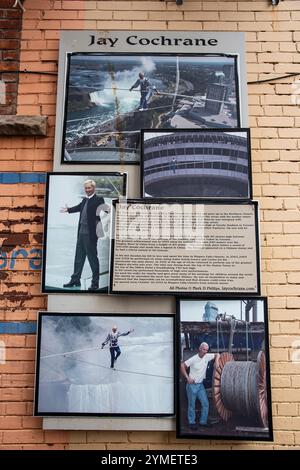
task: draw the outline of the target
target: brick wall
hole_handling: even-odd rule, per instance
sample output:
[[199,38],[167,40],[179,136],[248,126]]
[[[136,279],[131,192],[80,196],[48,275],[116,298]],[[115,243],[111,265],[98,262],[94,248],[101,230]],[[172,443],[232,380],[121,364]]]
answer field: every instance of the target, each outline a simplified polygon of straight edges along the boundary
[[[299,158],[300,152],[299,126],[300,122],[299,96],[300,88],[300,77],[281,79],[275,82],[248,86],[250,123],[252,130],[252,144],[254,196],[260,201],[263,294],[268,295],[269,305],[272,383],[275,442],[263,444],[207,441],[176,440],[174,432],[42,432],[40,419],[31,418],[34,357],[34,336],[9,336],[4,338],[9,344],[7,365],[0,366],[0,417],[0,448],[33,448],[144,449],[262,449],[300,448],[300,363],[292,363],[296,342],[300,340],[300,200],[299,196],[300,170]],[[64,29],[96,29],[243,31],[247,32],[248,81],[260,80],[300,71],[300,0],[282,0],[277,8],[272,8],[269,0],[257,1],[194,1],[184,0],[183,7],[176,6],[175,1],[94,1],[26,0],[21,43],[21,70],[57,71],[59,30]],[[18,98],[18,114],[48,114],[50,127],[47,139],[29,138],[1,139],[0,157],[3,171],[30,172],[44,172],[52,169],[56,82],[56,76],[21,75]],[[44,188],[42,184],[16,183],[12,184],[0,184],[0,222],[6,238],[10,239],[8,247],[40,247],[42,228],[40,220]],[[28,269],[28,260],[19,259],[13,270],[0,270],[2,294],[0,319],[11,320],[35,319],[37,309],[45,307],[45,298],[39,295],[39,273]]]
[[22,22],[22,9],[13,9],[12,7],[14,3],[12,0],[0,0],[0,115],[16,114],[17,98],[18,74],[14,72],[18,71],[19,65],[20,41]]

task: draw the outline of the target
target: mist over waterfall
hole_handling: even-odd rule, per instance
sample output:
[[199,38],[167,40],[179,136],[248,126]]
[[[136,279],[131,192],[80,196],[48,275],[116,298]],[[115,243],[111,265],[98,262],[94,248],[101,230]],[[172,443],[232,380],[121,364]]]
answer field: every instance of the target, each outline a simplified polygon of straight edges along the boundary
[[156,66],[151,58],[141,57],[140,64],[139,66],[133,66],[132,68],[112,73],[107,72],[103,73],[103,82],[100,90],[91,92],[90,95],[90,99],[95,105],[107,108],[107,112],[113,111],[117,103],[121,113],[126,113],[137,107],[140,100],[139,87],[135,89],[136,91],[129,92],[129,89],[136,81],[140,72],[149,73],[155,70]]
[[119,380],[111,384],[90,385],[71,385],[68,393],[69,407],[73,412],[100,413],[147,413],[151,414],[162,413],[173,413],[173,403],[169,399],[172,393],[173,384],[169,381],[166,383],[157,383],[155,387],[151,386],[147,383],[124,383],[119,375]]

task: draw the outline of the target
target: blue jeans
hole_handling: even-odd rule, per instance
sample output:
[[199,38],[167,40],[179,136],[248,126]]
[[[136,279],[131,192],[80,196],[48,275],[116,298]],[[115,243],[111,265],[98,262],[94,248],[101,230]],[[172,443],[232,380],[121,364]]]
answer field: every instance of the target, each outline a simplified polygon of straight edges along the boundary
[[110,347],[111,361],[111,366],[109,367],[113,368],[114,366],[114,364],[118,357],[120,356],[121,352],[119,347]]
[[140,104],[140,108],[147,109],[148,107],[147,98],[148,100],[148,92],[141,92]]
[[209,409],[209,404],[205,388],[203,383],[195,384],[190,384],[186,383],[186,389],[188,401],[188,420],[189,424],[195,424],[195,405],[197,397],[201,404],[200,424],[207,424],[208,415]]

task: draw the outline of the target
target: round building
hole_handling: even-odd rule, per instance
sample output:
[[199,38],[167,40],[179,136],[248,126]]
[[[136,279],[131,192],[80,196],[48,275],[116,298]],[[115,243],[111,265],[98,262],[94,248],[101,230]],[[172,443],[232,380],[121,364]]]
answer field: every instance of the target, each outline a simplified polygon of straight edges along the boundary
[[159,134],[144,141],[143,163],[144,167],[144,195],[152,197],[201,197],[212,198],[216,197],[231,198],[238,197],[249,198],[249,163],[247,133],[243,132],[234,133],[221,131],[181,131],[176,133]]

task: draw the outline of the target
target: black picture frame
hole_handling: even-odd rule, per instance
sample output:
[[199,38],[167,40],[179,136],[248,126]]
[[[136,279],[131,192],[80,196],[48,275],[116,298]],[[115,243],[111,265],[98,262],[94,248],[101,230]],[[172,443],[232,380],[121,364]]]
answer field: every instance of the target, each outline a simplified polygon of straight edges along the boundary
[[[207,288],[203,289],[203,285],[201,284],[201,290],[194,289],[190,286],[181,286],[181,291],[178,287],[170,290],[166,290],[162,287],[158,290],[147,290],[143,289],[139,290],[141,283],[133,285],[133,281],[129,282],[129,262],[127,265],[126,277],[125,281],[128,285],[129,289],[119,289],[115,287],[115,277],[114,273],[115,269],[116,247],[116,223],[117,219],[116,210],[118,201],[112,201],[113,209],[111,252],[109,294],[132,295],[183,295],[196,296],[200,295],[205,297],[210,296],[222,297],[225,290],[230,295],[235,296],[246,295],[253,296],[261,294],[260,256],[258,202],[249,200],[248,201],[226,200],[219,201],[213,200],[183,199],[165,199],[149,198],[147,199],[128,199],[122,202],[124,208],[124,203],[128,206],[135,205],[139,207],[145,206],[148,207],[153,204],[165,206],[172,205],[187,205],[191,204],[198,205],[211,205],[217,207],[227,205],[230,207],[239,206],[242,208],[248,206],[253,208],[253,226],[255,232],[253,238],[255,253],[255,260],[256,268],[255,272],[256,286],[256,290],[248,290],[239,291],[233,284],[231,289],[218,287],[218,289],[214,291]],[[156,266],[152,273],[156,278],[157,284],[161,285],[162,272],[156,271]],[[125,224],[119,223],[123,230],[127,231],[127,219]],[[181,279],[186,279],[187,272],[181,272]],[[144,248],[141,253],[144,257],[147,253],[147,249]],[[177,271],[180,267],[177,262],[177,266],[172,269]],[[129,254],[129,249],[126,249],[126,253]],[[125,241],[126,235],[122,235]],[[201,282],[205,282],[202,278]],[[143,274],[146,274],[144,269]]]
[[[198,297],[194,299],[177,296],[176,303],[176,438],[263,441],[273,441],[273,435],[268,322],[268,306],[266,297],[238,297],[225,296],[221,298],[212,297],[208,298]],[[182,362],[200,354],[199,347],[204,343],[209,346],[209,352],[215,354],[222,351],[221,357],[208,362],[205,377],[202,382],[209,405],[207,421],[208,426],[199,425],[201,419],[205,420],[206,414],[197,398],[194,407],[192,397],[188,406],[188,392],[191,398],[196,389],[187,390],[187,381],[181,370]],[[219,310],[235,303],[236,307],[233,318],[228,314],[222,319]],[[250,307],[246,320],[239,321],[237,312],[240,308],[240,315],[246,312],[246,305]],[[249,321],[251,309],[253,319],[256,314],[256,321]],[[186,364],[184,367],[188,375],[192,372]],[[195,425],[188,423],[195,417]],[[200,321],[202,308],[204,320]],[[231,343],[231,354],[227,351]],[[219,314],[218,321],[214,317]]]
[[[80,286],[66,288],[62,286],[69,282],[74,269],[75,251],[77,244],[77,234],[79,226],[79,212],[72,214],[59,214],[60,210],[66,200],[69,200],[68,207],[76,206],[85,195],[82,190],[82,186],[85,180],[94,179],[102,185],[107,185],[96,189],[96,194],[109,204],[113,198],[120,196],[126,196],[127,190],[127,173],[113,172],[53,172],[47,173],[46,186],[44,231],[43,244],[42,279],[42,293],[89,293],[106,294],[108,290],[108,282],[101,280],[108,276],[109,266],[110,238],[110,214],[105,222],[106,230],[104,230],[102,212],[98,216],[101,234],[97,234],[98,238],[104,243],[96,242],[97,256],[100,261],[99,289],[89,289],[91,274],[91,268],[83,268],[83,277]],[[101,250],[105,257],[108,266],[106,270],[101,266]],[[69,188],[74,189],[74,194],[71,198],[65,191]],[[104,249],[103,243],[108,246]],[[61,201],[59,207],[59,196]]]
[[[175,355],[174,351],[175,321],[174,314],[73,313],[40,312],[38,318],[34,416],[45,416],[152,417],[171,416],[175,415]],[[120,330],[127,333],[119,338],[120,356],[112,369],[110,366],[110,349],[107,345],[102,349],[101,344],[114,324],[120,325]],[[97,377],[98,371],[103,371],[102,384]],[[99,357],[105,354],[104,364],[100,364]],[[164,361],[160,361],[160,354],[163,354]],[[135,330],[128,333],[133,325]],[[129,369],[134,366],[135,372]],[[136,343],[134,337],[139,338]],[[65,346],[68,350],[62,351]],[[136,361],[139,356],[140,362]]]
[[[183,198],[248,200],[252,198],[251,143],[250,128],[232,129],[199,129],[191,128],[170,130],[160,129],[141,129],[141,162],[140,185],[142,198]],[[147,145],[149,135],[153,143]]]
[[[241,120],[239,78],[239,54],[171,53],[117,53],[74,52],[66,54],[65,99],[62,131],[61,164],[119,164],[139,164],[139,133],[142,128],[154,128],[164,120],[163,128],[185,127],[197,118],[200,128],[207,123],[211,128],[213,123],[228,128],[240,127]],[[152,79],[151,73],[159,68],[158,62],[165,64],[160,66],[158,85],[170,66],[173,59],[173,69],[171,77],[175,77],[171,88],[168,79],[159,95],[150,98],[157,105],[142,111],[137,109],[139,96],[131,106],[132,96],[128,93],[124,96],[138,76],[138,72],[148,70],[148,78]],[[176,81],[179,76],[180,59],[184,62],[193,59],[195,63],[190,64],[189,85],[186,76],[188,71],[183,68],[182,72],[184,76],[180,89]],[[185,117],[190,112],[191,116],[182,120],[178,112],[176,119],[180,121],[172,124],[175,112],[184,108]],[[163,107],[167,107],[171,110],[165,115],[160,114]],[[199,80],[199,66],[203,68],[203,80]],[[91,61],[97,57],[100,64],[92,66]],[[194,95],[190,93],[196,84],[199,89]],[[105,158],[98,158],[95,152],[106,154]],[[75,61],[82,60],[82,64],[75,69]],[[187,101],[175,105],[175,99]],[[155,108],[155,114],[150,116],[150,110]],[[125,68],[132,64],[131,73]],[[103,107],[99,115],[96,107]],[[195,77],[195,83],[191,82],[191,77]],[[121,72],[127,72],[122,79]],[[111,94],[107,93],[110,86]],[[99,74],[99,69],[103,75]]]

